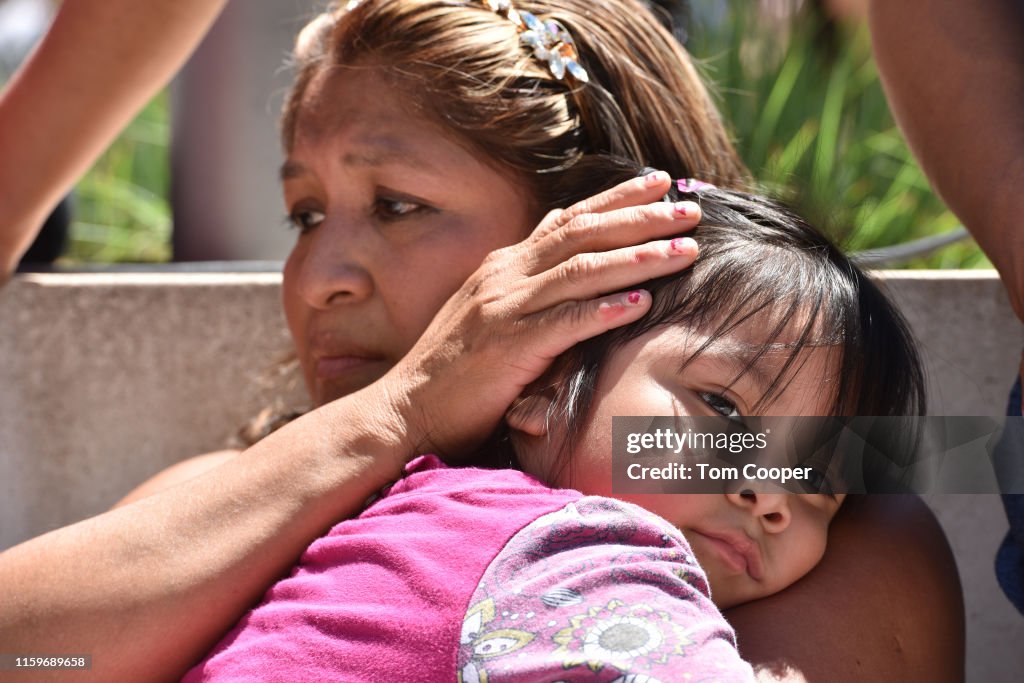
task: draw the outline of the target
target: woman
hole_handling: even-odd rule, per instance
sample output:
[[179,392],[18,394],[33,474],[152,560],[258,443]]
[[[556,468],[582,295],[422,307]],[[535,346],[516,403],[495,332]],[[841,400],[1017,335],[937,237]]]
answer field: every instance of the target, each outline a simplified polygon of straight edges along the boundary
[[[684,267],[695,255],[691,246],[671,254],[664,239],[696,224],[697,205],[652,205],[667,191],[668,176],[637,180],[542,220],[537,208],[550,202],[551,176],[582,152],[612,152],[730,186],[744,178],[716,114],[685,54],[643,8],[630,1],[521,3],[518,9],[558,18],[571,34],[585,77],[557,77],[550,56],[521,45],[521,31],[505,7],[404,0],[371,0],[349,12],[339,9],[313,23],[300,37],[297,52],[300,69],[285,117],[285,196],[301,235],[285,269],[285,307],[309,388],[320,408],[271,435],[238,458],[215,454],[166,474],[132,496],[136,503],[21,545],[2,556],[0,577],[18,602],[0,612],[1,640],[12,648],[86,651],[108,679],[174,677],[201,656],[326,527],[357,511],[367,496],[396,477],[410,454],[430,451],[455,454],[490,431],[519,392],[559,353],[575,342],[642,316],[650,298],[606,294]],[[742,655],[760,664],[782,660],[812,675],[822,665],[829,680],[858,680],[861,674],[899,675],[901,666],[936,681],[960,666],[955,648],[934,653],[934,641],[956,637],[955,587],[941,535],[917,502],[871,503],[838,518],[822,569],[779,596],[728,615],[738,627]],[[814,610],[849,593],[849,639],[815,625]],[[883,606],[904,621],[879,624]],[[572,59],[566,40],[547,46]],[[909,597],[911,584],[929,597],[923,603]],[[888,519],[894,508],[908,515]]]

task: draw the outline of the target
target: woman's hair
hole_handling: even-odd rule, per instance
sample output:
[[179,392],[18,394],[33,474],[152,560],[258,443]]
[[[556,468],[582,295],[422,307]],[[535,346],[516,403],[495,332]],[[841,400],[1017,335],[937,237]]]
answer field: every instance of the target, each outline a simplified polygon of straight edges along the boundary
[[379,69],[382,78],[408,98],[410,106],[455,131],[460,139],[500,167],[514,170],[524,179],[538,207],[554,205],[550,191],[552,177],[568,169],[584,154],[610,154],[733,187],[743,187],[747,176],[719,116],[687,53],[639,0],[515,0],[515,9],[558,21],[572,34],[581,65],[588,71],[589,83],[558,79],[521,43],[517,27],[507,18],[490,10],[483,0],[365,0],[360,4],[339,4],[307,26],[299,36],[294,54],[297,75],[282,116],[282,138],[286,150],[292,147],[306,89],[321,73],[334,68]]
[[[821,233],[778,203],[763,197],[711,187],[684,193],[673,187],[669,200],[691,200],[701,205],[702,221],[690,235],[699,242],[699,258],[689,270],[640,284],[654,296],[651,310],[641,320],[583,342],[561,356],[543,377],[528,388],[528,393],[551,392],[548,420],[566,445],[575,443],[589,415],[600,370],[613,350],[656,328],[679,324],[708,335],[708,340],[689,358],[681,359],[683,369],[719,338],[752,323],[762,332],[733,383],[772,353],[773,376],[764,394],[750,410],[758,413],[782,392],[805,357],[800,352],[813,348],[826,348],[834,369],[828,416],[922,416],[926,410],[923,368],[906,321],[877,285]],[[636,175],[636,165],[618,160],[591,158],[582,160],[555,190],[567,202]],[[568,466],[564,457],[551,459],[557,468]]]

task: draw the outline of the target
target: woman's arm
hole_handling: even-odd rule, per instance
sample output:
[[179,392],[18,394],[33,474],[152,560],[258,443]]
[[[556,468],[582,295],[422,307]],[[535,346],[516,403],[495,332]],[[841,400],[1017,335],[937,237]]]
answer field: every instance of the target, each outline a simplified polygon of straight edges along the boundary
[[684,218],[664,204],[635,207],[660,198],[668,189],[667,175],[652,180],[636,179],[569,210],[550,214],[531,239],[493,254],[444,308],[409,355],[379,382],[308,414],[215,469],[129,505],[31,540],[0,555],[0,639],[5,652],[90,653],[94,674],[101,680],[170,680],[180,677],[295,561],[309,543],[337,521],[357,511],[368,496],[399,475],[406,458],[427,449],[453,452],[484,436],[498,423],[509,403],[563,350],[580,340],[641,317],[649,308],[649,294],[631,302],[624,294],[601,294],[686,267],[695,255],[673,254],[665,240],[619,249],[614,247],[689,230],[699,219],[699,209],[691,203]]
[[381,483],[398,476],[403,459],[398,438],[381,428],[394,418],[373,414],[372,406],[383,411],[386,403],[375,387],[336,402],[298,420],[212,472],[133,504],[28,541],[0,555],[0,639],[6,652],[91,654],[93,675],[99,680],[169,680],[177,677],[262,594],[267,584],[286,571],[307,544],[336,520],[352,513]]
[[726,617],[737,631],[741,655],[754,665],[761,681],[856,683],[863,681],[964,681],[964,618],[962,596],[955,563],[943,533],[931,512],[919,498],[907,494],[850,497],[830,530],[829,545],[823,562],[809,575],[782,593],[726,611]]
[[873,0],[870,5],[870,24],[875,55],[891,108],[911,147],[940,195],[966,226],[999,271],[1015,312],[1024,321],[1024,231],[1021,227],[1024,203],[1024,126],[1024,6],[1018,0],[991,0],[984,2],[964,2],[960,0]]
[[114,505],[114,509],[130,504],[206,473],[216,468],[241,454],[239,450],[225,450],[195,456],[176,463],[157,473],[132,490]]
[[225,5],[227,0],[68,0],[64,1],[46,37],[0,95],[0,243],[0,284],[9,277],[49,212],[135,114],[175,74]]

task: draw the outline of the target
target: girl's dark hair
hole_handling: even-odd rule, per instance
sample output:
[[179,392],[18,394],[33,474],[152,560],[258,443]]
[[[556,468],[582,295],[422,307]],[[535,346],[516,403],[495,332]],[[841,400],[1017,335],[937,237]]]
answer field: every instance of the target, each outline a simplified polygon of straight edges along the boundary
[[[926,404],[922,365],[905,319],[877,285],[820,232],[780,204],[760,196],[714,188],[688,193],[673,188],[669,200],[692,200],[701,206],[703,218],[691,235],[697,240],[701,252],[694,266],[680,273],[641,284],[654,296],[651,310],[639,321],[584,342],[565,353],[527,392],[553,392],[549,421],[564,438],[563,444],[573,444],[588,419],[600,369],[611,352],[651,330],[668,325],[684,325],[709,334],[709,338],[691,358],[681,359],[684,368],[720,337],[755,319],[765,321],[763,341],[747,356],[735,381],[771,353],[776,361],[780,348],[784,353],[764,394],[751,410],[756,413],[768,405],[784,390],[801,361],[800,352],[811,347],[827,347],[839,368],[828,414],[834,416],[923,416]],[[595,186],[612,185],[637,174],[636,164],[594,157],[583,160],[560,188],[563,205],[594,193]],[[565,456],[553,459],[556,468],[566,466]]]

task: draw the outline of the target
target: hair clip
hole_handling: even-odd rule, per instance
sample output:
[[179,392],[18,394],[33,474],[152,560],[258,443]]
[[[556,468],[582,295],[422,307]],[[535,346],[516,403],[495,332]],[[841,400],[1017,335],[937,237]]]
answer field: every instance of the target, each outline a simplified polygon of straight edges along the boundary
[[518,11],[512,6],[511,0],[483,0],[483,4],[492,11],[510,20],[516,25],[520,35],[520,43],[532,50],[534,58],[546,63],[549,71],[557,80],[563,80],[567,73],[580,83],[589,83],[589,76],[586,71],[579,63],[574,41],[566,28],[558,21],[551,19],[542,21],[530,12]]
[[678,179],[675,184],[679,192],[685,192],[694,193],[709,189],[716,189],[716,186],[710,183],[694,179]]

